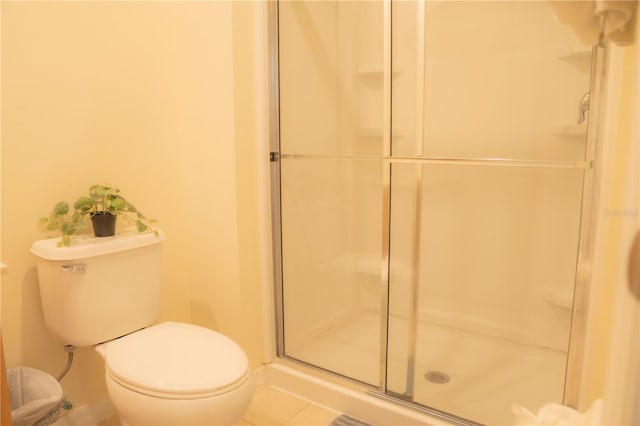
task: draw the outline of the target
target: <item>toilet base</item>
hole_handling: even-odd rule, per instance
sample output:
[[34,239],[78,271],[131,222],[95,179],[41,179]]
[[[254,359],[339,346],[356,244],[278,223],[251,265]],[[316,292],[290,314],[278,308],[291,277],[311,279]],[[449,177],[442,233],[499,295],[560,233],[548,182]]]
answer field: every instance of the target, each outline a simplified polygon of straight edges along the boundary
[[107,373],[106,378],[107,390],[110,398],[118,413],[123,425],[134,426],[159,426],[232,425],[240,419],[250,404],[253,393],[253,383],[250,374],[242,384],[226,393],[209,397],[189,399],[172,399],[146,395],[129,389],[116,382]]

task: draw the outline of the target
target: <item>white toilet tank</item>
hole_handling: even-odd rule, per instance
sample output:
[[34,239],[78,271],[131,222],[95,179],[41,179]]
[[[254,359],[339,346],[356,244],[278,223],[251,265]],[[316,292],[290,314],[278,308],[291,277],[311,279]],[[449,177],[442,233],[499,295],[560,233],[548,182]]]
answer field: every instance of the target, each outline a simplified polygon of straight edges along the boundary
[[135,229],[112,237],[76,237],[70,247],[57,247],[60,238],[36,241],[30,250],[37,258],[37,267],[41,301],[46,325],[50,332],[61,340],[64,345],[89,346],[110,340],[150,325],[158,319],[161,307],[162,289],[162,274],[161,243],[165,237],[161,231],[157,237],[151,233],[138,233]]

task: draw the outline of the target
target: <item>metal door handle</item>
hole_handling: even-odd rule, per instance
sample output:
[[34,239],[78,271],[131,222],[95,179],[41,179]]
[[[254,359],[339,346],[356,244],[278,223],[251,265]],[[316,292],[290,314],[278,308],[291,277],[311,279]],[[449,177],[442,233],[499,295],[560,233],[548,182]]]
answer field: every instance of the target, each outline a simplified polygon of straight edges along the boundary
[[83,263],[78,263],[80,264],[69,264],[61,265],[61,269],[66,272],[79,273],[86,273],[87,265]]

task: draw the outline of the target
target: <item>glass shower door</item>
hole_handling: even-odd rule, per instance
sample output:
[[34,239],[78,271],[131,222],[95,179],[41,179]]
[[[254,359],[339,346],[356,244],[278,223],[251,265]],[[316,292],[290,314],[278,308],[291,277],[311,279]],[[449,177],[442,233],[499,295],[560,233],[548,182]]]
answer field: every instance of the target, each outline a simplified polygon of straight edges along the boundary
[[580,268],[581,212],[593,151],[587,140],[587,123],[577,114],[590,88],[591,48],[581,45],[556,21],[546,1],[278,1],[279,147],[280,286],[279,355],[359,381],[388,395],[475,423],[512,424],[511,404],[519,404],[535,412],[545,402],[566,402],[565,388],[577,273]]
[[279,6],[280,147],[282,278],[282,342],[285,356],[377,387],[380,380],[381,313],[380,294],[387,285],[381,274],[382,172],[382,9],[382,2],[306,1],[280,1]]
[[563,402],[579,241],[584,174],[591,164],[586,158],[586,122],[577,124],[579,100],[589,91],[591,48],[580,46],[570,33],[556,23],[547,2],[458,1],[452,2],[399,2],[392,2],[392,100],[391,181],[389,311],[387,391],[392,394],[465,419],[488,424],[508,424],[512,422],[511,404],[520,404],[535,412],[543,402]]

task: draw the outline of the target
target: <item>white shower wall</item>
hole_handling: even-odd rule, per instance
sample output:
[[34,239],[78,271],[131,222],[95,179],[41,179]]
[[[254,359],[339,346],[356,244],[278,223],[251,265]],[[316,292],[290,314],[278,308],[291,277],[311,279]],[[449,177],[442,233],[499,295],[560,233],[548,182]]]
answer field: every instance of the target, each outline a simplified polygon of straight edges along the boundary
[[[589,90],[590,48],[579,45],[571,33],[556,23],[547,3],[535,2],[427,2],[423,47],[417,41],[418,13],[415,1],[394,3],[394,66],[398,76],[393,79],[393,121],[405,136],[393,138],[393,155],[474,158],[499,158],[578,161],[585,159],[586,123],[577,125],[579,99]],[[420,306],[425,318],[451,321],[455,325],[560,350],[567,351],[575,277],[582,191],[583,170],[456,166],[423,166],[421,215]],[[410,263],[415,219],[405,212],[414,207],[415,166],[398,165],[392,172],[392,235],[391,258],[402,264]],[[424,48],[423,142],[415,143],[416,113],[421,100],[415,89],[423,71],[415,68],[416,50]],[[402,270],[390,287],[392,312],[407,310],[407,279]]]
[[[351,160],[356,156],[379,156],[382,136],[380,121],[382,110],[381,78],[382,74],[381,40],[382,16],[381,2],[281,2],[280,7],[281,22],[291,23],[280,27],[280,45],[281,117],[286,117],[281,126],[281,189],[283,258],[284,306],[286,346],[291,353],[317,331],[326,328],[357,310],[361,300],[358,275],[364,268],[377,268],[379,282],[380,260],[381,199],[379,193],[382,184],[380,160]],[[370,238],[376,240],[375,246],[370,246]],[[371,56],[371,60],[365,60],[362,55]]]

